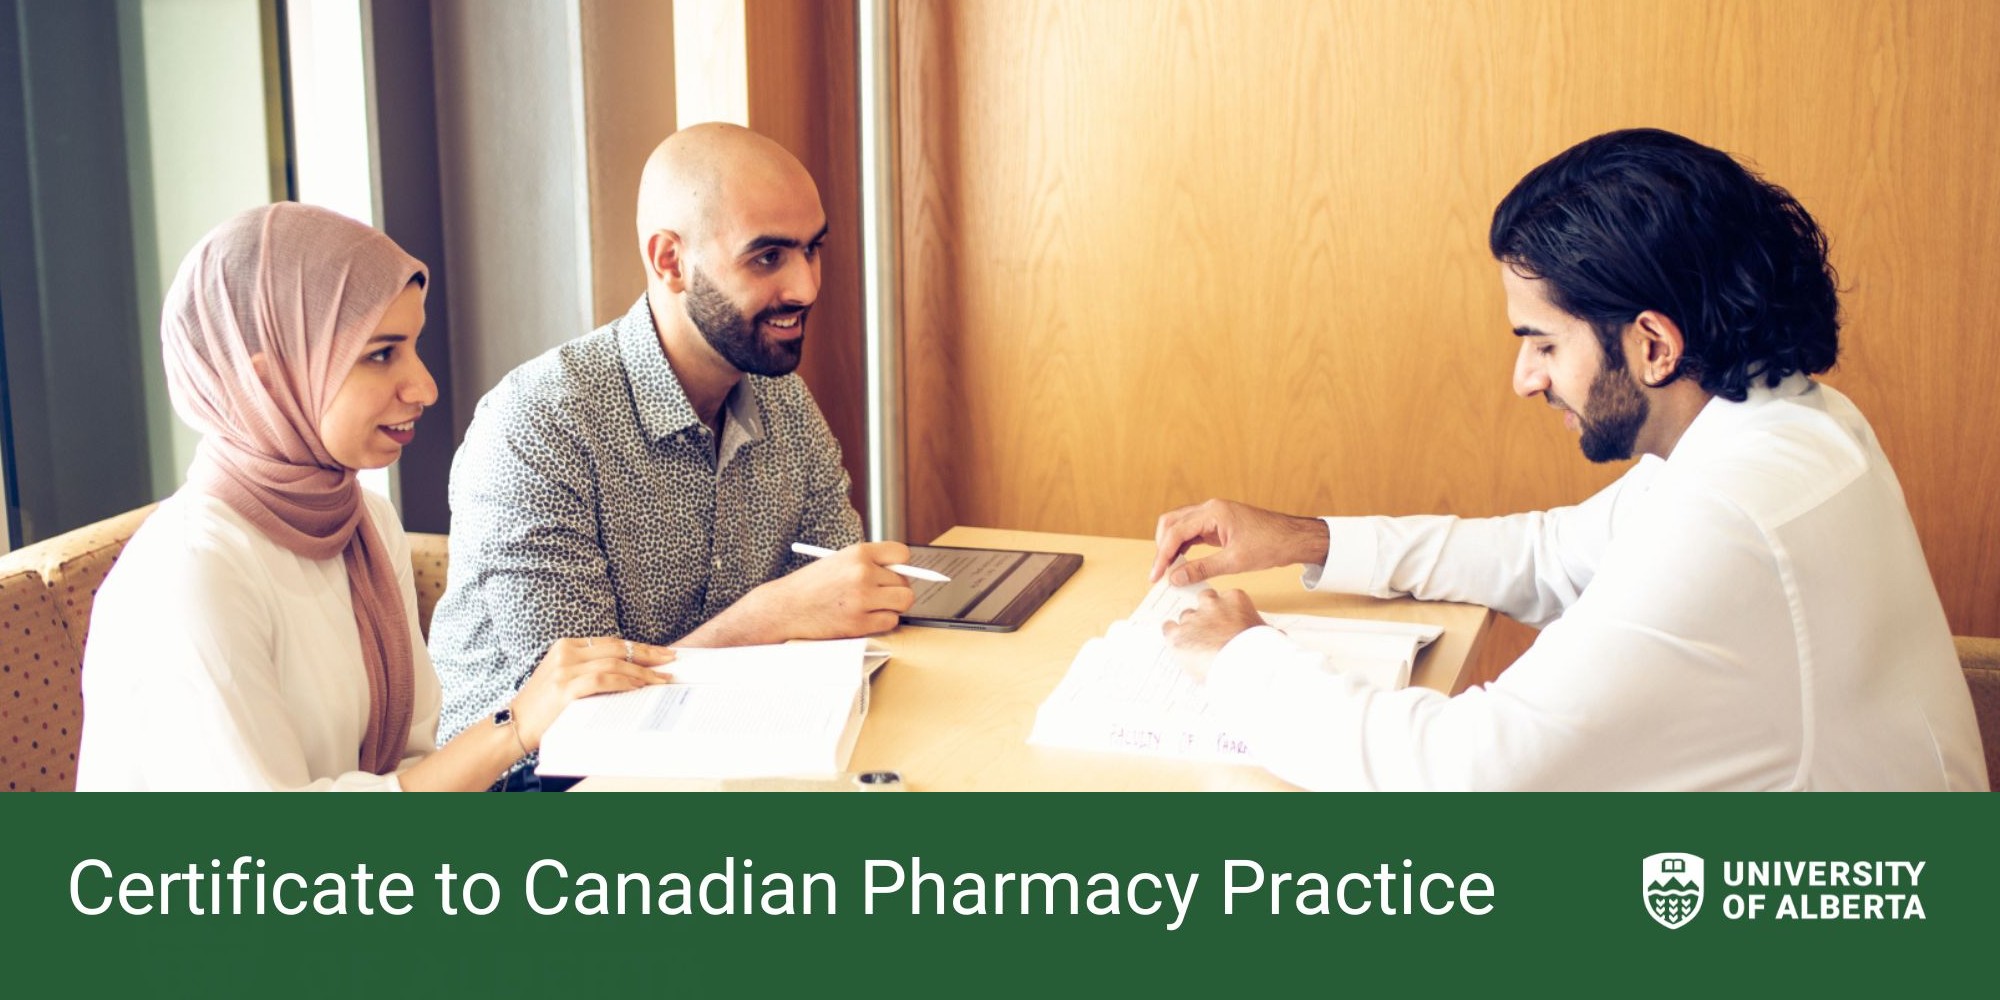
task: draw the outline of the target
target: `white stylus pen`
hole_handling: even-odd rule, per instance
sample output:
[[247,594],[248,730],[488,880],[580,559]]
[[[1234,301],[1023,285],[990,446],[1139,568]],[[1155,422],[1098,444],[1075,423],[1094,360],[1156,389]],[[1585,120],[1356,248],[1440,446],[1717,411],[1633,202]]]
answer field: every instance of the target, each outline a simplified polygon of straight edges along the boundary
[[[896,573],[910,578],[942,583],[951,582],[949,577],[930,569],[902,564],[890,564],[883,567]],[[835,554],[834,550],[795,541],[790,547],[793,552],[815,558],[824,558]]]

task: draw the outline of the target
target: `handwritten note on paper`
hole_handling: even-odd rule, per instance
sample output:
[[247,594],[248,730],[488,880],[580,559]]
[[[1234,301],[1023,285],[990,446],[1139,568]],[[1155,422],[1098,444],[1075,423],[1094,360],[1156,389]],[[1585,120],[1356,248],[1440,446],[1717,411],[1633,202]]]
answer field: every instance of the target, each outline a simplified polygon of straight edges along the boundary
[[1183,669],[1179,655],[1162,641],[1142,635],[1143,626],[1120,621],[1107,636],[1087,641],[1066,675],[1039,710],[1030,743],[1093,749],[1112,749],[1192,759],[1244,761],[1249,751],[1247,741],[1230,733],[1208,704],[1204,685]]
[[[1079,651],[1066,675],[1038,710],[1030,744],[1130,752],[1187,759],[1255,764],[1254,749],[1245,738],[1231,732],[1209,705],[1204,684],[1184,669],[1184,656],[1165,643],[1160,626],[1197,603],[1207,584],[1174,587],[1161,580],[1146,596],[1130,616],[1111,625],[1104,636],[1089,640]],[[1322,655],[1327,669],[1354,675],[1365,684],[1391,689],[1407,686],[1417,651],[1443,633],[1439,626],[1297,615],[1265,615],[1266,621]]]

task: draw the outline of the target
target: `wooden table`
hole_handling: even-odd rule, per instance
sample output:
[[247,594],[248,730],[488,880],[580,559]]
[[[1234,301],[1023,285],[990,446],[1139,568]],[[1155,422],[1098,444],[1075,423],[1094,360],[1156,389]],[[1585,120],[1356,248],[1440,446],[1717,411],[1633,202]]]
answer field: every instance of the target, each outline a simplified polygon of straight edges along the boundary
[[[1287,789],[1293,787],[1258,768],[1036,747],[1026,743],[1038,706],[1059,682],[1082,643],[1131,613],[1149,589],[1152,541],[960,527],[939,536],[936,544],[1082,553],[1083,565],[1018,632],[1008,633],[902,627],[881,638],[894,655],[874,681],[870,711],[849,767],[853,771],[898,770],[911,790],[986,791]],[[1443,636],[1424,650],[1414,668],[1412,683],[1455,694],[1467,683],[1465,665],[1491,619],[1491,611],[1479,606],[1306,593],[1301,587],[1296,566],[1218,579],[1218,587],[1246,589],[1261,610],[1431,623],[1445,627]],[[709,784],[592,778],[578,790],[623,790],[715,787]]]

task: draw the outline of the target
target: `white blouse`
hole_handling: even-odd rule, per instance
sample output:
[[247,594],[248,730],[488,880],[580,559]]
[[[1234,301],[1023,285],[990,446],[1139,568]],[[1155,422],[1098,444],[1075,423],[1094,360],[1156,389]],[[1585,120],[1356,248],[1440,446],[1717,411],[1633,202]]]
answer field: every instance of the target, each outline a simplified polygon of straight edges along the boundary
[[1275,774],[1308,787],[1354,789],[1984,790],[1987,782],[1979,734],[1948,627],[1899,485],[1866,419],[1837,391],[1796,375],[1775,389],[1754,386],[1743,403],[1712,399],[1665,459],[1645,458],[1617,482],[1577,507],[1480,520],[1444,517],[1331,518],[1328,563],[1308,570],[1306,586],[1331,591],[1481,603],[1544,629],[1535,644],[1495,682],[1452,698],[1420,689],[1376,693],[1321,669],[1320,658],[1269,627],[1251,629],[1225,645],[1210,674],[1210,700],[1235,718]]
[[[370,697],[343,559],[307,560],[282,548],[220,501],[185,489],[164,502],[127,544],[94,602],[83,667],[84,724],[78,762],[78,790],[401,790],[396,776],[359,771],[359,746],[367,729]],[[434,749],[440,704],[439,684],[419,627],[408,541],[388,501],[365,492],[369,515],[394,561],[408,620],[414,661],[414,712],[403,768]]]

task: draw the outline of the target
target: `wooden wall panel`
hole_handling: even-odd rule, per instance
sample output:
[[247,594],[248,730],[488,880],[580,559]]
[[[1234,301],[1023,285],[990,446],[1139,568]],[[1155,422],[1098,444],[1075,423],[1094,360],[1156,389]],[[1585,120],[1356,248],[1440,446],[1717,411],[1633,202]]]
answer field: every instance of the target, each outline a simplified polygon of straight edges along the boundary
[[673,50],[673,8],[646,0],[581,0],[579,11],[591,264],[590,304],[595,325],[609,323],[622,317],[646,290],[646,273],[636,223],[638,189],[643,167],[655,147],[677,127]]
[[955,523],[1145,536],[1161,509],[1219,494],[1296,512],[1492,514],[1575,502],[1622,471],[1586,463],[1550,411],[1509,391],[1514,340],[1484,238],[1492,207],[1525,171],[1576,141],[1616,127],[1658,125],[1737,153],[1791,189],[1828,229],[1847,291],[1844,359],[1831,379],[1868,411],[1903,481],[1955,631],[2000,635],[2000,427],[1985,400],[2000,374],[1981,322],[2000,307],[2000,132],[1988,110],[2000,100],[2000,5],[1972,0],[1691,0],[1651,5],[1558,0],[1352,2],[904,0],[899,19],[910,537],[922,539]]
[[808,340],[800,370],[840,445],[856,509],[866,514],[866,441],[860,263],[860,207],[855,20],[852,4],[812,0],[745,0],[743,13],[748,70],[748,125],[781,143],[798,156],[816,180],[828,218],[829,234],[822,261],[822,289],[809,319]]

